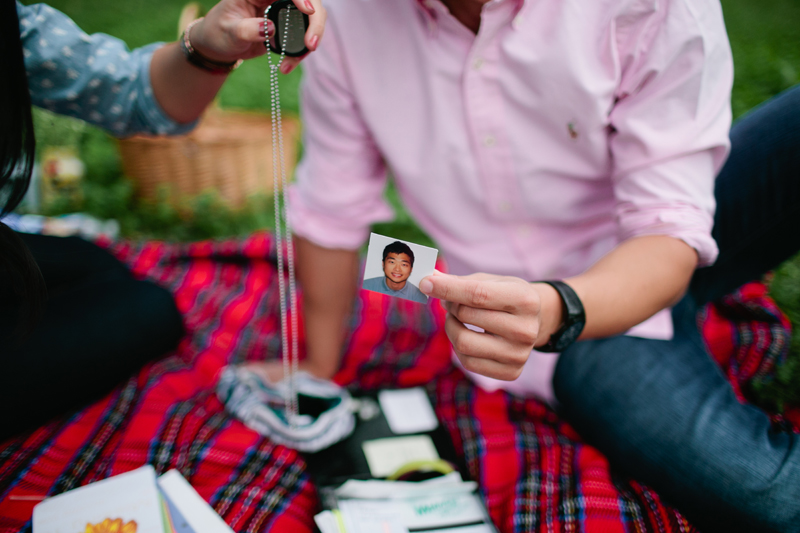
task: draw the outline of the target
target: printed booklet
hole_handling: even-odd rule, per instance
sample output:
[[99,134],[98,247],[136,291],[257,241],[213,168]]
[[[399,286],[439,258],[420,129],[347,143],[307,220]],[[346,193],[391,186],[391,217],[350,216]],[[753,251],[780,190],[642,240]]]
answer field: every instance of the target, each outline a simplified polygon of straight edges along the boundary
[[86,485],[46,499],[33,508],[33,533],[234,533],[231,529],[195,490],[177,470],[172,470],[157,478],[153,466],[147,465],[137,469]]

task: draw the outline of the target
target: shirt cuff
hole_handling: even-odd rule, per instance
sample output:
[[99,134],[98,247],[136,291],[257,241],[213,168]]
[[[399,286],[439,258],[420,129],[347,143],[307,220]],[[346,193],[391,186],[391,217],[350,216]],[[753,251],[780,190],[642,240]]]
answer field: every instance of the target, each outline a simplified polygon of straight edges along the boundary
[[708,266],[714,263],[718,254],[717,244],[711,235],[711,231],[713,224],[713,217],[707,212],[690,205],[682,204],[663,204],[643,207],[629,205],[616,208],[621,241],[640,236],[651,235],[665,235],[680,239],[696,250],[699,258],[698,267]]
[[141,49],[142,57],[140,72],[138,78],[140,85],[137,92],[138,102],[138,108],[145,116],[145,122],[153,133],[160,135],[180,135],[188,133],[194,129],[200,119],[184,124],[178,123],[166,114],[154,95],[150,75],[150,67],[153,54],[164,43],[154,43]]

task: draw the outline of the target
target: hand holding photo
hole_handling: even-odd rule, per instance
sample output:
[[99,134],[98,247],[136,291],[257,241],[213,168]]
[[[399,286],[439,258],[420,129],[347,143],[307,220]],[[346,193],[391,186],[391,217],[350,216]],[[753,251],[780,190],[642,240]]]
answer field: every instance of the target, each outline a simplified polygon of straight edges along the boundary
[[418,289],[420,280],[434,272],[438,253],[436,249],[372,233],[370,238],[364,274],[363,289],[398,297],[420,303],[426,303],[429,298]]

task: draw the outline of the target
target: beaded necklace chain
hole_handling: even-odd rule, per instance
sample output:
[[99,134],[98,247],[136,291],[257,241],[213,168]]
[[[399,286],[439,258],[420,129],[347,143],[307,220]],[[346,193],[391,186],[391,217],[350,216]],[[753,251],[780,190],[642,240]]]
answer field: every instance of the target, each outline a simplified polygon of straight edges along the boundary
[[[285,13],[285,24],[282,36],[281,50],[277,63],[273,63],[272,54],[268,53],[271,104],[273,191],[275,218],[275,228],[277,267],[279,286],[282,360],[284,376],[284,397],[286,418],[292,428],[296,427],[296,418],[299,414],[296,375],[298,371],[298,334],[297,295],[295,271],[295,257],[290,224],[286,212],[286,199],[287,179],[284,152],[283,129],[278,78],[279,68],[284,60],[289,26],[290,12],[295,6],[288,6],[279,13]],[[287,315],[286,283],[284,279],[284,243],[285,241],[288,276],[289,301],[288,320]],[[264,12],[264,26],[268,28],[269,5]],[[269,36],[266,36],[265,44],[269,51]]]

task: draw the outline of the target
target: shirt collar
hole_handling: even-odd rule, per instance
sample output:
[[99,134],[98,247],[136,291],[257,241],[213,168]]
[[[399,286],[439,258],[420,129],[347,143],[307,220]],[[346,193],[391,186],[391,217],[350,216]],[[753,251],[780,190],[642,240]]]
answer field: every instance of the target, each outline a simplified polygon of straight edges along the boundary
[[[424,15],[429,31],[432,36],[435,35],[437,26],[437,20],[439,15],[438,11],[441,10],[446,11],[447,7],[443,4],[441,0],[412,0]],[[516,5],[514,9],[514,14],[517,15],[521,12],[524,6],[528,0],[505,0],[503,1],[514,2]],[[518,25],[516,24],[512,24],[512,29],[517,29]]]
[[383,285],[387,290],[391,291],[391,292],[387,294],[397,294],[403,292],[409,284],[408,280],[406,280],[406,283],[401,289],[395,290],[388,286],[387,279],[385,275],[382,279]]
[[434,16],[434,11],[432,5],[432,0],[412,0],[418,7],[432,16]]

